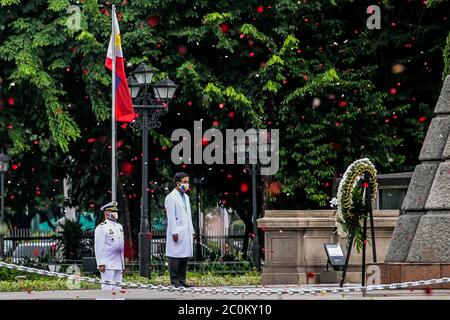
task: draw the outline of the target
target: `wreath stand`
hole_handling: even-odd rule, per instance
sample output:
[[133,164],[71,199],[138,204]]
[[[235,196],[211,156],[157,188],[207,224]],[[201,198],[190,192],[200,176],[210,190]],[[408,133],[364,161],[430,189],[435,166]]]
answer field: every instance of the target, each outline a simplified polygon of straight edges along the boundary
[[[371,180],[370,175],[367,171],[364,175],[364,179],[368,186],[364,188],[365,190],[365,196],[361,207],[356,209],[358,216],[361,214],[366,214],[364,218],[363,227],[363,236],[362,259],[362,267],[361,276],[362,278],[361,285],[365,286],[366,281],[365,277],[366,269],[366,261],[367,227],[367,218],[370,217],[371,235],[371,240],[373,256],[373,262],[376,263],[377,262],[376,253],[375,236],[375,232],[371,199],[371,191],[370,184]],[[350,257],[354,239],[355,235],[355,230],[350,235],[350,236],[347,248],[347,253],[340,284],[340,287],[343,287],[346,275]]]

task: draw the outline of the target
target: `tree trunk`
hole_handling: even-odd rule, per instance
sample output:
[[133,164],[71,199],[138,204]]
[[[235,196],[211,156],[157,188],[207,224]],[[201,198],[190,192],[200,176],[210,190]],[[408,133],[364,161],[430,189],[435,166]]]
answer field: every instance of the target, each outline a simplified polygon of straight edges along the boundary
[[240,218],[241,218],[245,225],[245,229],[243,242],[242,253],[244,259],[248,259],[247,253],[248,251],[250,234],[252,233],[253,226],[251,217],[248,213],[243,207],[239,206],[240,207],[236,208],[236,212]]

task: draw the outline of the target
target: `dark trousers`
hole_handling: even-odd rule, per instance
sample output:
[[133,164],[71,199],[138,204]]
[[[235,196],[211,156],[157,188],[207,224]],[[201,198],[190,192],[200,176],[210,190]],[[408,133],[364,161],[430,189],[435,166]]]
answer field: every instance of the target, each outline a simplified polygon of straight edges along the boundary
[[168,257],[168,261],[170,274],[170,280],[172,285],[181,284],[186,284],[186,276],[188,261],[189,257],[183,258]]

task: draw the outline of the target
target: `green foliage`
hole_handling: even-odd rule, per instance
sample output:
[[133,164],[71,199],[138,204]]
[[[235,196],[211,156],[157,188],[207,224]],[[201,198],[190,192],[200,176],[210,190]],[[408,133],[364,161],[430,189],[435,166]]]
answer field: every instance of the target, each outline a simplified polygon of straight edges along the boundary
[[[445,80],[446,76],[450,75],[450,32],[449,32],[443,52],[444,62],[445,65],[442,77]],[[446,3],[448,4],[450,2],[447,0],[431,0],[427,1],[427,6],[434,8],[439,8],[439,5]]]
[[245,230],[245,226],[244,222],[240,219],[235,221],[234,221],[231,226],[232,234],[235,235],[239,235],[244,234]]
[[3,6],[8,6],[14,4],[19,4],[20,2],[20,0],[1,0],[0,2],[0,6],[5,7]]
[[442,3],[447,2],[449,1],[447,0],[428,0],[427,2],[427,6],[432,7],[434,7]]
[[444,49],[444,57],[445,67],[443,73],[443,78],[444,80],[446,76],[450,75],[450,32],[449,34],[446,41],[446,45]]
[[[178,127],[192,130],[193,121],[203,119],[203,130],[213,127],[223,130],[229,128],[280,128],[280,171],[268,180],[281,182],[282,193],[268,197],[268,207],[279,209],[319,208],[327,206],[333,180],[352,162],[363,155],[370,157],[381,173],[411,170],[415,165],[429,122],[418,119],[430,118],[442,84],[441,73],[448,74],[449,44],[443,53],[448,66],[444,69],[442,52],[448,33],[448,25],[443,18],[449,8],[448,1],[428,1],[432,8],[427,8],[419,1],[404,6],[397,1],[383,2],[382,30],[368,30],[365,25],[369,1],[327,0],[301,2],[281,0],[265,5],[262,15],[255,10],[261,3],[254,1],[188,1],[160,0],[136,2],[112,1],[117,8],[128,75],[142,61],[155,68],[155,80],[168,76],[180,86],[160,129],[150,130],[150,180],[152,216],[162,215],[165,192],[173,186],[171,180],[174,172],[181,169],[170,162],[171,132]],[[79,3],[81,14],[80,29],[69,29],[66,23],[69,15],[64,8],[72,1],[58,0],[19,1],[0,0],[0,68],[2,108],[0,112],[0,144],[6,146],[15,164],[22,164],[11,174],[7,192],[15,197],[7,203],[8,217],[25,224],[42,201],[57,215],[57,204],[52,189],[68,174],[72,179],[69,203],[94,211],[110,197],[110,100],[111,74],[103,66],[110,34],[110,6],[96,0],[86,0]],[[252,212],[248,194],[240,192],[240,185],[250,179],[241,166],[188,166],[184,169],[193,175],[205,177],[204,207],[223,199],[244,218]],[[119,175],[124,204],[129,210],[135,234],[139,226],[141,142],[140,131],[119,127]],[[121,164],[128,162],[135,168],[131,174],[123,174]],[[402,72],[391,72],[398,63],[407,68]],[[156,26],[148,22],[150,17],[159,17]],[[23,214],[27,207],[32,212],[28,219]],[[12,107],[7,102],[10,97],[16,101]],[[219,26],[227,24],[227,31]]]
[[66,0],[48,0],[48,4],[49,4],[48,8],[53,11],[59,11],[66,10],[70,5],[70,1]]
[[61,226],[63,229],[61,233],[61,243],[63,250],[64,254],[64,258],[68,260],[73,260],[80,259],[81,255],[81,241],[83,232],[82,231],[82,226],[78,220],[73,221],[68,219],[67,218]]

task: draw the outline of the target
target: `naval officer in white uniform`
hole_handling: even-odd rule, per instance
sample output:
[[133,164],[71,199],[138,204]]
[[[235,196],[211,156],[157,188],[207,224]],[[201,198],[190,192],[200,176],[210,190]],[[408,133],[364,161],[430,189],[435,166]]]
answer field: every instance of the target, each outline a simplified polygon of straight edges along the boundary
[[[120,223],[117,222],[118,214],[117,202],[113,201],[103,206],[101,210],[104,214],[105,221],[98,225],[95,230],[95,254],[97,265],[101,275],[102,280],[122,281],[122,275],[124,268],[124,238],[123,229]],[[109,285],[102,285],[102,290],[117,290],[121,287]]]
[[166,252],[168,259],[171,285],[178,287],[179,286],[190,287],[186,282],[186,275],[188,259],[193,256],[193,239],[194,233],[189,196],[185,193],[189,190],[189,177],[186,173],[180,172],[175,175],[174,181],[176,186],[174,190],[165,197],[165,206],[167,217]]

